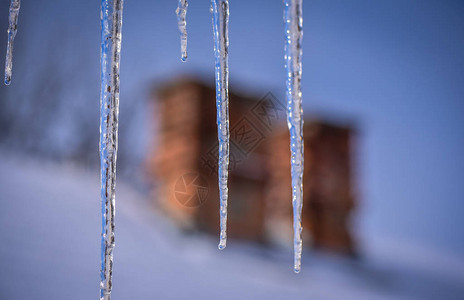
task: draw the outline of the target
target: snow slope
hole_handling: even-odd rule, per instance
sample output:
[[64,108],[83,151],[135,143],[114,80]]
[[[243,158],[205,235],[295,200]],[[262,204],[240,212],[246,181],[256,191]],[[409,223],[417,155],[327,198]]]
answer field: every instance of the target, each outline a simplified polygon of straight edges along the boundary
[[[231,240],[225,251],[217,251],[216,237],[186,236],[179,233],[154,210],[147,199],[119,180],[117,190],[116,237],[113,299],[346,299],[464,299],[464,261],[399,241],[389,241],[366,238],[366,255],[358,262],[311,252],[303,253],[303,269],[298,276],[292,272],[292,251],[272,250]],[[3,153],[0,157],[0,300],[19,299],[97,299],[99,287],[100,231],[101,226],[98,172],[83,170],[71,165],[58,165],[13,157]]]

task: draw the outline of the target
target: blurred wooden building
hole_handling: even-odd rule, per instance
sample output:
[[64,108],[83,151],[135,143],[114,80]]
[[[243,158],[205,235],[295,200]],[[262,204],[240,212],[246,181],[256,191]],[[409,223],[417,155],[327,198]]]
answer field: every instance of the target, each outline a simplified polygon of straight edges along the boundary
[[[178,80],[154,89],[154,119],[158,121],[157,143],[148,156],[148,168],[154,182],[158,182],[153,198],[167,214],[185,229],[196,229],[217,234],[219,230],[219,194],[217,185],[217,155],[218,149],[216,119],[215,89],[196,80]],[[292,245],[292,221],[289,135],[286,126],[286,111],[284,103],[269,93],[260,99],[238,95],[230,91],[230,131],[231,135],[229,177],[229,200],[228,237],[233,238]],[[305,244],[342,253],[353,254],[356,248],[352,236],[350,219],[356,202],[353,196],[351,139],[353,135],[353,129],[315,121],[306,120],[304,128],[305,146],[305,163],[303,219]]]

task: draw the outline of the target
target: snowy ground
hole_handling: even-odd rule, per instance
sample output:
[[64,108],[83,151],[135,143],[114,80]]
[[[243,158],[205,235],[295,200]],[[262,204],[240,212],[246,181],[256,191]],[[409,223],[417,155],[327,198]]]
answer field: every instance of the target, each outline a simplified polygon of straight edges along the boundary
[[[224,252],[217,251],[216,240],[210,237],[183,236],[167,224],[152,208],[147,199],[119,180],[117,190],[117,219],[113,299],[344,299],[464,299],[464,261],[402,242],[370,239],[366,237],[366,254],[359,262],[310,252],[304,253],[303,271],[298,275],[293,274],[291,252],[271,250],[232,241]],[[99,183],[98,174],[71,166],[47,164],[0,155],[0,300],[19,299],[97,299],[99,286],[100,216]]]

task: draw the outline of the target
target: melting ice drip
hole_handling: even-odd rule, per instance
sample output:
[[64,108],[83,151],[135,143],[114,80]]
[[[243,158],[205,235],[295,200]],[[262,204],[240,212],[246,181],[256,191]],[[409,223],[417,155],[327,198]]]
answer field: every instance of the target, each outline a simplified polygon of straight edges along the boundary
[[187,37],[186,16],[187,12],[188,2],[187,0],[179,0],[178,5],[178,9],[177,7],[176,11],[178,22],[178,27],[180,32],[181,48],[181,59],[184,63],[187,59]]
[[109,300],[111,296],[112,284],[112,272],[114,241],[115,194],[117,149],[118,139],[119,92],[119,73],[120,59],[123,0],[102,0],[101,7],[101,90],[100,141],[101,186],[102,216],[101,262],[101,272],[100,295],[100,300]]
[[9,11],[9,19],[8,36],[8,40],[6,56],[5,69],[5,77],[4,81],[7,86],[11,83],[12,71],[13,47],[14,41],[17,31],[17,26],[18,18],[20,7],[20,0],[11,0]]
[[287,120],[290,133],[291,166],[292,186],[293,223],[294,229],[294,271],[299,274],[301,267],[302,241],[301,235],[302,231],[301,216],[303,201],[303,171],[304,165],[303,118],[301,85],[302,63],[302,38],[303,34],[302,27],[303,23],[302,8],[302,0],[284,0],[285,43],[285,63],[287,75],[286,87],[287,107]]
[[229,5],[228,0],[212,0],[211,7],[213,26],[214,43],[215,65],[216,93],[217,119],[219,147],[218,168],[218,177],[220,197],[220,241],[218,247],[221,250],[226,247],[227,235],[227,211],[228,189],[229,146],[229,140],[230,136],[229,129],[229,106],[228,83],[228,48],[229,44],[228,37]]

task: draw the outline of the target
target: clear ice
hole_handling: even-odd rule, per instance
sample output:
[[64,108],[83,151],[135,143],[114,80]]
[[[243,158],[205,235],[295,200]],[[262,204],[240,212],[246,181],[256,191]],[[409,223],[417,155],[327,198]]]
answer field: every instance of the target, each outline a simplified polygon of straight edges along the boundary
[[176,12],[178,23],[178,27],[180,32],[181,50],[181,59],[184,63],[187,59],[187,28],[186,17],[188,5],[188,1],[186,0],[179,0],[178,5],[178,9],[177,7]]
[[116,167],[118,140],[119,91],[119,75],[120,59],[123,0],[102,0],[101,5],[101,98],[100,103],[101,107],[100,124],[100,154],[101,176],[102,228],[101,251],[101,272],[100,295],[100,300],[109,300],[111,296],[112,284],[112,273],[114,241],[114,234]]
[[287,109],[287,120],[290,133],[291,166],[292,188],[293,221],[294,231],[294,271],[299,274],[301,267],[302,243],[302,234],[301,216],[303,201],[303,186],[304,154],[303,131],[303,115],[301,85],[302,63],[302,38],[303,34],[302,27],[303,23],[302,6],[302,0],[284,0],[284,7],[285,37],[285,65],[287,74],[286,87]]
[[11,83],[12,71],[13,47],[14,41],[17,31],[17,26],[20,7],[20,0],[11,0],[9,11],[9,19],[8,36],[8,40],[6,56],[5,69],[5,77],[4,82],[7,86]]
[[215,63],[216,97],[218,135],[219,145],[218,170],[218,178],[220,197],[220,241],[218,247],[221,250],[226,247],[227,235],[227,211],[228,189],[229,146],[229,140],[230,136],[229,129],[229,106],[228,83],[228,48],[229,44],[228,35],[229,7],[228,0],[212,0],[211,7],[213,26]]

